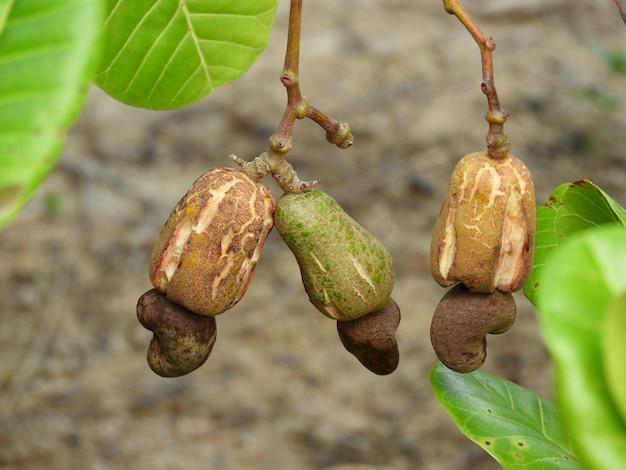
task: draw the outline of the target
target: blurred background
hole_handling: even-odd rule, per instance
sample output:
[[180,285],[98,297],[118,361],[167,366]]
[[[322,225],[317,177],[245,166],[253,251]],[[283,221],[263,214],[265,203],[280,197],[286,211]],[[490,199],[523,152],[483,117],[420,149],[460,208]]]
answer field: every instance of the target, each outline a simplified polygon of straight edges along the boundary
[[[457,19],[445,13],[439,0],[358,0],[304,2],[301,78],[302,91],[318,109],[351,124],[357,142],[346,152],[325,143],[324,132],[310,121],[297,122],[290,160],[302,179],[316,179],[348,212],[386,244],[395,259],[397,281],[393,296],[403,312],[398,335],[401,365],[391,376],[379,377],[368,372],[340,345],[334,322],[320,315],[307,300],[294,258],[275,232],[271,234],[246,296],[235,308],[218,317],[218,339],[209,361],[194,373],[178,379],[162,379],[149,370],[144,355],[151,336],[135,319],[136,299],[150,287],[146,262],[159,230],[175,204],[197,177],[213,166],[233,166],[229,153],[250,160],[267,148],[267,141],[281,117],[287,96],[279,80],[285,47],[288,0],[281,0],[270,45],[250,72],[190,108],[156,113],[119,104],[94,88],[53,172],[21,215],[0,234],[0,468],[267,469],[317,469],[351,462],[402,469],[498,469],[497,463],[460,433],[434,398],[427,375],[436,360],[428,336],[431,314],[445,291],[432,281],[427,267],[430,236],[455,162],[466,153],[484,148],[487,128],[478,48]],[[496,38],[495,77],[501,102],[510,115],[506,128],[515,155],[523,159],[534,174],[538,202],[545,200],[556,185],[586,177],[626,205],[626,29],[611,0],[466,0],[464,4],[486,33]],[[485,370],[514,381],[545,397],[552,398],[552,372],[533,308],[520,294],[517,326],[504,335],[490,338]],[[281,196],[273,182],[267,181],[276,197]]]

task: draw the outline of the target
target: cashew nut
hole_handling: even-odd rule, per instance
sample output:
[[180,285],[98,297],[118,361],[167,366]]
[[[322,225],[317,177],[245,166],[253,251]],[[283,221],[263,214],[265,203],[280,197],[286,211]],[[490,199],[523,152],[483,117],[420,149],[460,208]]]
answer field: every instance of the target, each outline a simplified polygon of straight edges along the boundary
[[367,314],[354,320],[346,321],[337,321],[337,328],[340,339],[345,348],[359,360],[367,369],[378,375],[387,375],[391,373],[397,368],[399,361],[399,352],[395,336],[401,317],[400,310],[394,299],[390,298],[381,310]]
[[502,334],[512,327],[516,317],[516,307],[514,299],[511,293],[496,290],[491,293],[473,293],[462,284],[458,284],[445,294],[436,308],[431,324],[430,336],[435,353],[441,362],[454,371],[464,373],[471,372],[477,369],[484,363],[486,356],[486,334]]
[[177,304],[168,300],[164,294],[152,289],[141,296],[137,305],[137,316],[140,323],[147,329],[154,333],[147,352],[147,360],[152,370],[157,374],[164,377],[177,377],[187,374],[201,366],[207,359],[212,349],[216,339],[216,321],[214,316],[197,315]]

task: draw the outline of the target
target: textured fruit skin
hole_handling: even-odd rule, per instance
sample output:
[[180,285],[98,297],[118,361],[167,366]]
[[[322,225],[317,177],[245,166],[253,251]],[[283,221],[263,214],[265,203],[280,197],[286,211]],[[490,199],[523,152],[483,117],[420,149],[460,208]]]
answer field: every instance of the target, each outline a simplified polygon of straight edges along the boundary
[[478,369],[484,363],[486,356],[486,334],[501,334],[507,331],[513,326],[517,313],[515,301],[511,293],[497,290],[491,293],[472,293],[462,284],[457,284],[445,294],[437,306],[431,322],[430,335],[433,348],[439,360],[449,368],[460,373],[468,373]]
[[434,229],[431,246],[430,263],[432,276],[441,286],[450,286],[460,282],[464,284],[473,292],[489,293],[497,289],[506,292],[518,291],[525,284],[532,270],[535,235],[535,193],[530,172],[521,161],[510,155],[500,160],[490,159],[485,151],[469,154],[461,159],[453,171],[445,200]]
[[395,371],[399,363],[399,351],[396,339],[396,332],[401,319],[401,312],[396,302],[390,297],[386,305],[380,310],[351,321],[337,321],[337,330],[343,346],[352,354],[369,370],[378,375],[387,375]]
[[273,226],[274,201],[268,187],[255,182],[240,171],[230,168],[215,168],[200,176],[174,209],[163,227],[153,250],[149,270],[151,280],[154,287],[167,295],[168,299],[199,315],[216,315],[234,306],[242,297],[246,290],[266,239]]
[[155,373],[163,377],[178,377],[189,373],[204,364],[212,351],[217,335],[215,317],[197,315],[170,301],[161,293],[156,290],[152,289],[141,296],[137,304],[137,317],[142,326],[154,333],[147,352],[147,360],[150,367]]
[[300,268],[304,285],[310,300],[319,311],[331,318],[343,321],[352,320],[383,308],[391,295],[394,283],[393,263],[390,255],[380,241],[345,213],[336,201],[322,191],[310,190],[300,194],[283,195],[276,206],[275,221],[277,230],[295,256]]

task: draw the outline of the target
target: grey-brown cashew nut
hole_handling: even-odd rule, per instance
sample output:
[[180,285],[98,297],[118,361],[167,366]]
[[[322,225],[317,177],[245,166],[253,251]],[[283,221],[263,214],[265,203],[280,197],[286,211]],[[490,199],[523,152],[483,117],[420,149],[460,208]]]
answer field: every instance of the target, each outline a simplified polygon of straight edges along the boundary
[[352,354],[369,370],[378,375],[387,375],[391,373],[397,368],[399,361],[399,351],[396,339],[396,333],[401,317],[400,309],[394,299],[390,298],[381,310],[367,314],[354,320],[344,321],[337,321],[337,328],[340,339],[345,348]]
[[432,345],[439,360],[449,368],[457,372],[466,373],[476,370],[484,363],[486,356],[486,334],[502,334],[511,328],[516,318],[516,307],[514,299],[511,293],[497,290],[491,293],[472,293],[464,284],[458,284],[445,294],[437,306],[432,320],[430,333]]
[[150,368],[157,374],[164,377],[177,377],[187,374],[201,366],[208,358],[215,342],[217,333],[215,316],[197,315],[177,304],[168,300],[164,294],[153,289],[140,296],[137,305],[137,316],[140,323],[147,329],[154,333],[147,352],[147,358]]

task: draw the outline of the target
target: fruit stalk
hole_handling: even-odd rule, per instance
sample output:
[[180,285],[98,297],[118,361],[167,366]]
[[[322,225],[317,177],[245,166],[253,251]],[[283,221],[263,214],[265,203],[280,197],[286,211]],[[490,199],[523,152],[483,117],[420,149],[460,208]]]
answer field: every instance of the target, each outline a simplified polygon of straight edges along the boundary
[[489,124],[489,129],[487,135],[487,144],[489,158],[500,159],[505,158],[508,154],[510,147],[507,136],[504,132],[504,124],[509,116],[500,104],[495,84],[493,69],[493,61],[492,54],[495,49],[496,44],[492,37],[486,36],[458,0],[443,0],[445,10],[450,14],[454,14],[466,28],[480,47],[483,78],[481,89],[488,99],[488,109],[485,118]]

